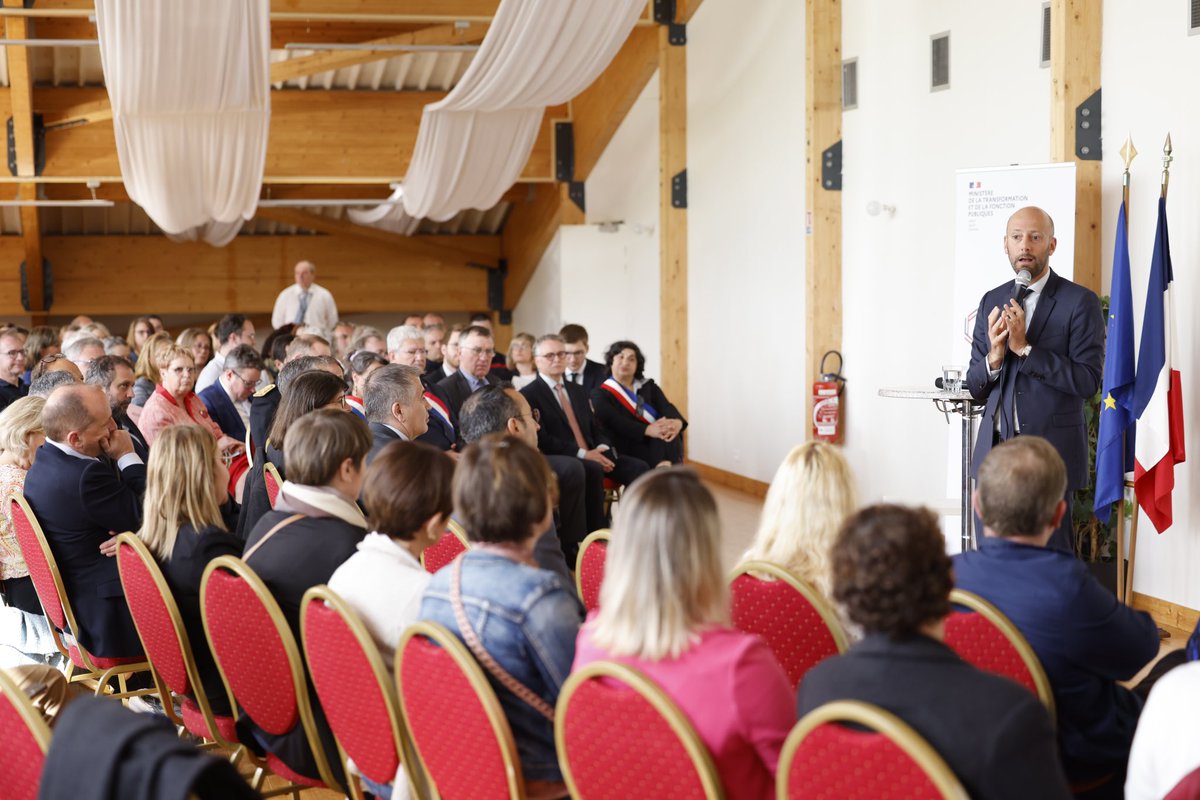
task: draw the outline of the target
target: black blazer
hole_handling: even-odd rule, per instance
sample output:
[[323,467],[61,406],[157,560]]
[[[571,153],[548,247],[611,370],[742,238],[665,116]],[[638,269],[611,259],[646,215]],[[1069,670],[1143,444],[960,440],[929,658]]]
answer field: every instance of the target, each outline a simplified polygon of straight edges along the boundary
[[[464,402],[472,393],[470,386],[460,370],[436,383],[436,387],[441,389],[451,408],[452,414],[458,415]],[[489,372],[484,379],[488,384],[497,384],[500,380]]]
[[[662,460],[664,448],[654,446],[666,444],[659,439],[648,439],[644,434],[647,423],[630,413],[624,405],[606,389],[602,386],[591,392],[590,397],[595,416],[613,442],[619,453],[638,457],[652,466]],[[687,428],[687,422],[654,381],[648,380],[638,389],[637,396],[640,403],[648,404],[657,412],[660,418],[679,419],[683,424],[683,429]]]
[[980,671],[964,662],[947,645],[923,635],[896,642],[883,635],[869,635],[845,654],[822,661],[805,676],[799,691],[798,714],[802,716],[823,704],[838,700],[855,700],[870,703],[895,714],[922,735],[954,771],[970,796],[979,800],[1030,800],[1072,797],[1061,766],[1049,714],[1031,692],[1006,678]]
[[424,391],[440,400],[449,410],[450,420],[449,424],[438,415],[431,410],[428,411],[428,428],[425,434],[417,437],[417,441],[424,442],[444,451],[452,450],[458,441],[458,427],[457,411],[452,406],[445,390],[434,383],[426,381],[431,376],[427,375],[421,378]]
[[264,466],[267,461],[271,462],[279,472],[281,479],[286,479],[286,474],[283,453],[268,445],[255,460],[254,464],[248,473],[243,489],[243,496],[235,530],[238,537],[245,540],[262,516],[271,510],[270,500],[266,488],[264,474]]
[[268,434],[282,397],[276,385],[272,385],[260,390],[252,397],[250,415],[251,437],[256,456],[263,451],[266,444]]
[[231,712],[226,690],[207,643],[200,610],[200,586],[203,573],[209,562],[222,555],[242,556],[244,542],[227,531],[215,526],[208,526],[198,531],[189,523],[185,523],[178,532],[170,558],[159,563],[167,583],[178,606],[205,693],[215,714],[228,716]]
[[383,423],[373,422],[367,422],[372,436],[372,446],[366,458],[366,463],[369,465],[387,445],[397,441],[404,441],[397,433]]
[[208,410],[210,416],[217,424],[225,434],[239,441],[244,441],[247,433],[245,425],[236,407],[219,380],[198,393],[200,398]]
[[144,463],[148,463],[149,451],[149,445],[140,430],[128,415],[122,411],[113,415],[114,421],[119,428],[129,433],[133,441],[133,445],[136,453],[142,459]]
[[[586,359],[582,373],[582,380],[580,384],[585,391],[589,396],[597,388],[609,377],[609,369],[603,364],[590,359]],[[566,373],[564,373],[564,382],[566,379]]]
[[115,559],[101,554],[99,546],[110,539],[110,532],[136,531],[141,526],[142,500],[146,483],[145,464],[130,465],[119,473],[114,462],[103,455],[97,460],[76,458],[47,443],[38,448],[35,461],[25,478],[24,493],[44,531],[62,575],[66,592],[81,630],[74,632],[87,649],[99,657],[139,656],[143,651],[125,600]]
[[[579,449],[564,411],[550,387],[540,375],[521,390],[533,409],[538,409],[541,417],[538,438],[538,448],[547,454],[576,456]],[[595,424],[587,395],[580,386],[563,382],[580,428],[590,450],[601,444],[611,444]]]

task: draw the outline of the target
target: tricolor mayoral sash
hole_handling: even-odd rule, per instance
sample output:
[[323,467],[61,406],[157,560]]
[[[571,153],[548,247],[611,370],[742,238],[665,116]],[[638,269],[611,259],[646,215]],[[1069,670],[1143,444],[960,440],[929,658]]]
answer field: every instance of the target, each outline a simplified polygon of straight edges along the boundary
[[451,421],[449,409],[442,400],[431,392],[425,392],[424,397],[431,412],[444,422],[453,437],[457,434]]
[[636,418],[648,424],[655,422],[659,416],[657,411],[631,391],[627,389],[613,378],[609,377],[602,385],[601,388],[613,395],[623,407]]

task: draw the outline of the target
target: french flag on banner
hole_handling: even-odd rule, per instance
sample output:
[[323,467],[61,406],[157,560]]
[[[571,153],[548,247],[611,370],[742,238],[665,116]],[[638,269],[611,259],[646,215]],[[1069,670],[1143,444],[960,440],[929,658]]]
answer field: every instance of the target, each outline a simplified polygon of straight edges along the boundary
[[1171,290],[1173,277],[1169,246],[1165,198],[1159,197],[1158,220],[1144,314],[1135,380],[1133,410],[1138,423],[1135,456],[1134,482],[1137,502],[1160,534],[1172,525],[1172,493],[1174,486],[1174,465],[1185,462],[1184,429],[1180,374],[1172,360],[1176,350]]

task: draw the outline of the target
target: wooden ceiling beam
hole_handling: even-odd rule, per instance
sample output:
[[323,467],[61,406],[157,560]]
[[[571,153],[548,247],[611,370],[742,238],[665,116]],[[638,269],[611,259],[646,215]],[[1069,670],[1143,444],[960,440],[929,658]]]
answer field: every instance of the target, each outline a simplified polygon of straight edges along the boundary
[[568,184],[541,184],[533,187],[524,201],[515,204],[502,232],[502,245],[508,272],[505,280],[504,307],[510,309],[515,307],[558,229],[565,224],[581,224],[585,221],[583,212],[567,196]]
[[[272,63],[270,67],[271,83],[277,84],[307,75],[364,64],[397,56],[404,53],[392,50],[333,50],[316,52],[310,55]],[[469,24],[466,28],[453,24],[443,24],[419,29],[414,31],[362,42],[362,46],[431,46],[477,44],[484,38],[489,28],[488,24]],[[313,41],[304,38],[305,43]]]
[[[270,12],[272,20],[333,20],[368,23],[409,21],[416,22],[468,20],[473,21],[490,21],[498,8],[499,0],[353,0],[270,0]],[[33,8],[25,9],[18,2],[15,8],[6,8],[1,11],[12,16],[84,18],[96,12],[93,0],[40,0]]]

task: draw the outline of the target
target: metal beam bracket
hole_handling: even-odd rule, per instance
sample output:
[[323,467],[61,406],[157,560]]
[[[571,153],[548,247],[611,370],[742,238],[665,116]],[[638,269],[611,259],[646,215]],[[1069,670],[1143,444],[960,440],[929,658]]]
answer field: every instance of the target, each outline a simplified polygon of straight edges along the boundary
[[668,25],[668,43],[673,46],[683,46],[687,44],[687,38],[686,25],[673,23]]
[[585,183],[582,181],[568,181],[568,195],[572,202],[578,207],[580,211],[586,212]]
[[1075,153],[1078,160],[1097,161],[1102,160],[1101,113],[1101,89],[1098,89],[1075,109]]
[[687,170],[684,169],[672,177],[671,186],[671,204],[673,208],[684,209],[688,208],[687,179]]
[[[45,127],[42,113],[33,113],[34,154],[35,175],[39,176],[43,173],[45,165]],[[10,116],[7,121],[7,144],[8,166],[11,175],[18,176],[14,123],[14,119]]]
[[574,148],[573,125],[570,121],[554,122],[555,160],[556,180],[563,182],[569,182],[574,180]]
[[506,259],[500,259],[498,269],[490,270],[487,275],[488,281],[487,292],[488,306],[489,310],[504,313],[504,285],[508,272]]
[[655,22],[659,24],[673,24],[676,16],[676,0],[654,0],[653,5],[653,17]]
[[42,276],[44,308],[40,309],[33,309],[30,304],[26,262],[22,261],[20,265],[20,297],[23,308],[27,311],[35,312],[44,311],[49,311],[53,302],[53,282],[52,267],[49,261],[43,257],[42,262]]
[[840,140],[822,152],[821,176],[822,188],[829,191],[842,191],[842,141]]

